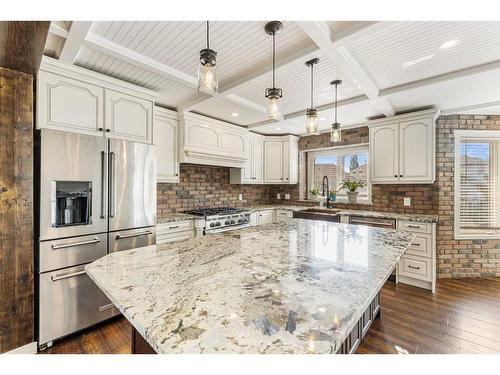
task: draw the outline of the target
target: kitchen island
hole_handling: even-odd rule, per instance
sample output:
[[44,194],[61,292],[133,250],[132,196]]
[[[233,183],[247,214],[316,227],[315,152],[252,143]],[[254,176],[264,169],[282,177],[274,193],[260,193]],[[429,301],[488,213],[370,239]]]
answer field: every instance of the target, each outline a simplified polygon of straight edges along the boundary
[[191,239],[183,242],[146,247],[110,254],[86,266],[87,273],[131,323],[134,329],[133,352],[178,353],[352,353],[374,319],[379,315],[380,290],[415,235],[408,232],[335,223],[295,219],[286,222],[225,232]]

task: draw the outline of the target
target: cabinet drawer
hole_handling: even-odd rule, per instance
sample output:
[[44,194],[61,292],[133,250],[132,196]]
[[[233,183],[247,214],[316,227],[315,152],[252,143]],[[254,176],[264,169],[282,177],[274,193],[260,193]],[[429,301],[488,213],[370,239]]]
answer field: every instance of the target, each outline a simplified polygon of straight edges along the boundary
[[165,223],[157,224],[157,234],[158,236],[167,234],[171,234],[188,230],[193,230],[194,228],[194,220],[186,220],[182,221],[177,221]]
[[406,254],[421,256],[426,257],[432,257],[432,252],[433,248],[432,243],[432,234],[416,234],[416,236],[408,248]]
[[401,259],[399,265],[399,273],[400,275],[425,281],[432,281],[432,260],[428,258],[424,258],[413,256],[408,255],[404,255]]
[[427,233],[431,234],[432,232],[432,223],[413,222],[411,221],[399,221],[398,224],[398,229],[414,232],[423,233]]
[[40,242],[39,253],[40,272],[44,272],[91,262],[105,256],[107,252],[107,234],[99,234],[95,235],[77,237],[66,239],[50,241]]
[[157,244],[169,243],[174,242],[182,241],[195,237],[195,231],[193,230],[186,230],[188,231],[184,231],[169,233],[167,234],[157,235]]

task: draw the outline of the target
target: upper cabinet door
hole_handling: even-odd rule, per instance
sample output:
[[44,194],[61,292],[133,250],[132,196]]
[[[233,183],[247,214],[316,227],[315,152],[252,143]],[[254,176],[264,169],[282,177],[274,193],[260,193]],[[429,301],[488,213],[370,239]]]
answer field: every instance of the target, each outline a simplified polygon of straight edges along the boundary
[[146,143],[152,143],[152,120],[153,104],[151,101],[142,99],[129,95],[111,90],[105,90],[105,107],[106,129],[106,135],[111,138]]
[[283,141],[264,141],[264,183],[283,183]]
[[162,113],[161,110],[155,111],[153,133],[153,143],[156,147],[157,175],[157,181],[160,182],[175,183],[179,182],[178,144],[178,121],[175,114],[169,116]]
[[48,128],[58,130],[74,132],[89,135],[103,135],[103,89],[99,87],[66,77],[57,75],[40,70],[38,77],[37,88],[37,128]]
[[431,117],[422,119],[405,122],[400,122],[399,135],[399,175],[401,182],[434,182],[434,161],[433,122]]
[[252,157],[253,165],[253,172],[254,182],[259,183],[263,183],[263,164],[264,148],[263,144],[264,142],[260,139],[255,139],[253,142],[253,159]]
[[254,183],[253,168],[253,149],[254,145],[252,139],[248,137],[244,139],[244,149],[247,160],[242,168],[241,183]]
[[399,125],[397,123],[381,126],[371,127],[369,140],[370,144],[370,179],[372,183],[387,182],[395,182],[399,181],[399,170],[398,143],[399,139],[398,134]]
[[290,144],[289,149],[289,179],[287,182],[291,184],[294,184],[298,183],[298,155],[299,157],[298,150],[298,142],[290,141],[289,144]]

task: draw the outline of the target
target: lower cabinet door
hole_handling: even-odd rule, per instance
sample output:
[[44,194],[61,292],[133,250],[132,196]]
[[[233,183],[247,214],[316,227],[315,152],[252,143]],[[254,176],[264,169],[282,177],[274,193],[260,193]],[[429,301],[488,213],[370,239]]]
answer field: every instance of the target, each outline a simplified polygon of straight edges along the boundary
[[84,269],[84,265],[59,270],[40,274],[39,293],[40,291],[39,312],[39,344],[42,345],[48,342],[93,325],[118,314],[119,312],[104,294],[86,274]]

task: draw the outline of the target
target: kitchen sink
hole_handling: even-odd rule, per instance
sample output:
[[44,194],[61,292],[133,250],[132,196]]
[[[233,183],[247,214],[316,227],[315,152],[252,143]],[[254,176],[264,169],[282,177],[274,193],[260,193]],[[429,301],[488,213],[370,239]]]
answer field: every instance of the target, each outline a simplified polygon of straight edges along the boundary
[[300,218],[304,219],[324,221],[333,222],[339,222],[340,220],[338,213],[341,210],[330,209],[310,208],[303,210],[294,212],[293,215],[294,218]]

